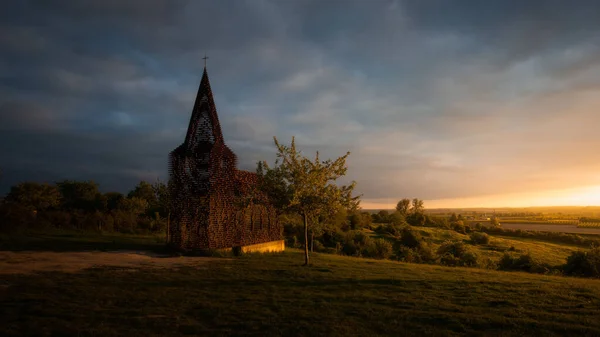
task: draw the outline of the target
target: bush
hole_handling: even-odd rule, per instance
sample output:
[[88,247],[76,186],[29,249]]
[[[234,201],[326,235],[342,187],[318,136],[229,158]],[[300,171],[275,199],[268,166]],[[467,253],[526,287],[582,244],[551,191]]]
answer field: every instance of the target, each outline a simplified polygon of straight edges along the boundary
[[450,228],[450,225],[448,219],[444,217],[427,216],[426,222],[426,226],[448,229]]
[[600,277],[600,247],[594,247],[589,251],[577,251],[572,253],[567,259],[564,269],[565,274],[569,275],[589,277],[593,277],[595,278]]
[[383,224],[378,227],[375,231],[376,231],[376,233],[384,235],[388,234],[394,237],[399,237],[401,234],[403,227],[399,225],[391,223],[387,223],[389,224]]
[[478,232],[474,232],[470,234],[470,239],[473,244],[488,244],[490,240],[489,235],[485,233]]
[[449,266],[463,266],[474,267],[478,265],[478,255],[474,252],[469,249],[467,245],[462,242],[458,241],[449,241],[442,244],[438,249],[437,253],[440,257],[441,264]]
[[315,252],[323,252],[327,249],[326,248],[319,240],[314,240],[313,243],[313,247],[312,247]]
[[466,234],[466,229],[464,223],[461,221],[455,221],[450,224],[451,228],[455,231],[462,234]]
[[404,227],[401,232],[400,235],[399,244],[401,245],[412,249],[420,247],[424,242],[421,235],[417,232],[413,230],[409,227]]
[[420,263],[421,260],[417,251],[414,249],[409,248],[404,246],[400,246],[397,251],[396,254],[396,258],[397,260],[409,263]]
[[506,270],[521,271],[537,273],[545,273],[549,271],[547,267],[535,260],[533,258],[529,253],[520,255],[505,253],[498,263],[498,270]]
[[369,246],[371,242],[371,238],[363,232],[359,231],[350,231],[344,234],[341,250],[342,254],[352,256],[362,256],[363,251],[365,251],[365,247]]
[[369,257],[379,259],[387,259],[391,256],[393,252],[392,245],[387,241],[383,239],[376,239],[372,241],[365,247],[362,256]]
[[494,270],[498,269],[498,263],[490,258],[481,258],[479,262],[479,267],[483,269]]
[[406,222],[411,225],[414,226],[424,226],[427,222],[427,218],[424,214],[420,213],[412,213],[406,217]]
[[416,250],[418,254],[421,261],[419,262],[424,263],[432,264],[436,263],[438,258],[436,254],[431,248],[430,246],[425,243],[422,243]]

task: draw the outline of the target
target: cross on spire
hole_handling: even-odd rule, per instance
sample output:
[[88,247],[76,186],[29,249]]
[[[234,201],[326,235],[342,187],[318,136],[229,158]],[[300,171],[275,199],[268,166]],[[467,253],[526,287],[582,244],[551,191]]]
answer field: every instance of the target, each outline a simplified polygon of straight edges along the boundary
[[206,61],[208,58],[205,53],[205,57],[201,58],[204,60],[204,66],[206,69]]

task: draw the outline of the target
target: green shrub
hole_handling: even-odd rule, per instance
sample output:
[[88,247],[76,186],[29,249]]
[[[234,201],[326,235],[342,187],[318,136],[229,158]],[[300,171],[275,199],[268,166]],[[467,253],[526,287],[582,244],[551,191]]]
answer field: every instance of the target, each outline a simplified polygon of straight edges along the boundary
[[455,231],[462,234],[466,234],[466,229],[464,223],[461,221],[455,221],[450,224],[451,228]]
[[437,253],[440,257],[440,263],[444,265],[451,266],[463,266],[474,267],[478,265],[478,255],[474,252],[469,249],[467,245],[462,242],[458,241],[447,241],[441,245],[438,249]]
[[502,257],[498,263],[498,270],[506,270],[521,271],[537,273],[545,273],[549,271],[548,267],[543,265],[534,259],[529,253],[520,255],[505,253]]
[[361,231],[350,231],[344,234],[341,250],[342,254],[352,256],[361,256],[366,247],[371,243],[371,239],[368,235]]
[[437,254],[439,255],[443,255],[448,254],[457,257],[461,256],[464,253],[468,251],[468,248],[463,242],[459,241],[445,241],[438,249]]
[[485,233],[478,232],[474,232],[470,234],[470,241],[474,244],[488,244],[490,240],[489,235]]
[[376,232],[377,233],[382,235],[386,235],[388,234],[394,237],[399,237],[401,234],[403,226],[397,224],[391,223],[386,223],[388,224],[383,224],[377,227]]
[[591,277],[595,278],[600,277],[600,247],[594,247],[589,251],[577,251],[572,253],[567,259],[567,261],[564,267],[564,273],[568,275]]
[[435,253],[427,244],[423,243],[419,247],[415,248],[411,248],[404,246],[399,246],[396,252],[396,259],[400,261],[411,263],[422,263],[433,264],[437,262],[437,256]]
[[418,252],[414,249],[409,248],[405,246],[400,246],[396,252],[396,258],[397,260],[409,263],[420,263],[420,258]]
[[393,251],[391,243],[390,243],[384,239],[375,239],[368,243],[363,252],[362,256],[369,257],[379,259],[387,259],[392,255]]
[[498,262],[490,258],[481,258],[479,261],[479,267],[483,269],[494,270],[498,269]]
[[314,240],[313,243],[313,247],[312,247],[315,252],[323,252],[327,249],[326,248],[319,240]]
[[422,243],[416,250],[419,256],[421,264],[422,263],[432,264],[436,263],[438,258],[434,250],[432,250],[430,246],[426,243]]
[[417,232],[413,230],[409,227],[404,227],[401,232],[400,234],[399,245],[404,246],[412,249],[420,247],[423,243],[424,242],[422,236]]

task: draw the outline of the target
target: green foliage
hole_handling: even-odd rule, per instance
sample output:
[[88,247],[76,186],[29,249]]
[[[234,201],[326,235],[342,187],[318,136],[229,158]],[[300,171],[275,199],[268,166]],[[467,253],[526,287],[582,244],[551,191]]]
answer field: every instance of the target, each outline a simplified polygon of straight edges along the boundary
[[436,227],[446,229],[451,229],[450,224],[447,218],[443,217],[430,216],[426,216],[426,225],[432,227]]
[[33,182],[24,182],[12,187],[6,198],[6,202],[17,204],[32,211],[43,211],[47,209],[57,207],[60,203],[60,193],[57,187],[47,184],[41,184]]
[[323,244],[323,243],[318,240],[314,240],[313,243],[313,250],[316,252],[324,252],[326,251],[326,247]]
[[450,223],[450,227],[455,231],[462,234],[466,234],[467,232],[466,226],[464,224],[462,220],[457,220],[455,221]]
[[135,197],[130,198],[124,198],[119,201],[117,208],[118,210],[126,212],[131,213],[136,216],[141,215],[145,213],[148,207],[148,202],[143,199]]
[[484,245],[489,243],[490,239],[488,234],[479,232],[474,232],[469,235],[471,243],[473,244],[480,245]]
[[79,181],[63,180],[65,181],[58,182],[57,185],[62,197],[62,203],[61,207],[66,210],[71,210],[76,209],[86,211],[93,211],[102,207],[97,201],[99,201],[98,196],[100,194],[98,190],[98,184],[92,181],[78,182]]
[[418,248],[423,245],[423,239],[421,235],[417,232],[411,229],[410,227],[406,226],[407,227],[403,227],[400,235],[399,244],[405,247],[412,248]]
[[390,223],[394,225],[398,225],[400,226],[405,225],[407,224],[405,218],[405,216],[401,213],[397,211],[396,211],[389,216]]
[[[13,186],[7,198],[0,206],[0,231],[10,232],[34,229],[74,229],[82,231],[106,232],[114,231],[130,233],[150,233],[165,232],[168,213],[162,212],[161,199],[166,206],[167,201],[164,196],[167,191],[165,184],[157,184],[158,193],[147,183],[141,182],[130,194],[132,198],[125,198],[121,193],[111,192],[103,194],[98,192],[98,185],[90,180],[82,182],[65,180],[52,185],[29,182],[23,183]],[[156,204],[156,208],[151,208],[146,197]],[[157,197],[153,199],[154,193]]]
[[135,198],[145,200],[148,204],[152,206],[156,206],[158,200],[157,199],[153,186],[149,183],[144,181],[140,181],[136,187],[128,193],[128,198]]
[[118,192],[109,192],[104,194],[104,196],[106,200],[106,206],[107,204],[106,210],[109,211],[117,210],[120,202],[120,200],[124,198],[124,195]]
[[390,235],[397,238],[400,237],[403,227],[404,226],[397,225],[390,223],[386,223],[388,224],[383,224],[379,225],[376,229],[376,233],[386,235]]
[[360,257],[364,255],[368,255],[369,248],[372,243],[372,239],[368,235],[361,231],[350,231],[343,234],[341,245],[341,253],[345,255],[352,256]]
[[410,210],[410,206],[411,202],[410,199],[404,198],[399,201],[398,202],[396,206],[396,211],[400,213],[400,214],[404,216],[408,215],[408,214]]
[[433,264],[437,263],[438,258],[436,254],[429,245],[423,243],[419,247],[415,248],[411,248],[404,246],[399,246],[396,250],[396,259],[400,261],[411,263],[420,263]]
[[600,277],[600,247],[594,247],[588,251],[577,251],[572,253],[567,259],[564,269],[565,274],[570,275],[588,277],[592,277],[596,278]]
[[366,228],[370,227],[372,223],[372,219],[370,214],[367,212],[363,212],[353,211],[355,212],[351,212],[348,218],[351,230],[357,230],[362,228]]
[[363,250],[362,256],[367,257],[378,259],[388,259],[393,253],[393,248],[391,243],[384,239],[378,238],[380,239],[371,240],[367,242]]
[[427,216],[424,214],[419,212],[415,213],[413,212],[406,217],[406,222],[412,226],[423,226],[426,224],[427,220]]
[[520,254],[508,253],[506,252],[502,257],[498,263],[498,270],[506,270],[521,271],[537,273],[544,273],[550,270],[545,266],[544,266],[533,258],[530,253],[524,254]]
[[440,263],[444,265],[451,266],[459,266],[476,267],[478,264],[478,255],[474,252],[466,245],[462,242],[458,241],[447,241],[441,245],[438,249],[437,253],[440,257]]
[[[318,151],[314,160],[303,156],[296,148],[294,137],[290,146],[281,145],[274,136],[274,141],[278,151],[275,166],[271,167],[265,162],[258,162],[257,173],[260,181],[259,189],[269,202],[282,212],[293,212],[302,216],[305,229],[305,241],[308,241],[308,235],[309,227],[316,226],[315,220],[328,216],[332,216],[342,208],[353,211],[358,207],[359,202],[358,197],[353,197],[352,193],[356,182],[343,186],[335,185],[336,180],[347,173],[346,160],[350,153],[333,160],[320,160]],[[309,263],[308,248],[305,252],[305,265]]]
[[412,199],[412,205],[410,211],[414,214],[419,214],[423,213],[424,209],[424,201],[417,198],[413,198],[415,199]]

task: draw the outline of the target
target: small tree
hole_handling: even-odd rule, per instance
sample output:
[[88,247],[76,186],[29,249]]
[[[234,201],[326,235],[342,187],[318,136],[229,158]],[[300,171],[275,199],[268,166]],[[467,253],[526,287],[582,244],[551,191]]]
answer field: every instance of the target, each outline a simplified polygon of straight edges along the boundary
[[[158,201],[157,194],[153,185],[145,181],[140,181],[136,187],[127,194],[128,198],[136,198],[145,200],[148,204],[151,211],[155,211],[158,205]],[[157,186],[159,183],[157,181]]]
[[265,194],[268,201],[281,211],[298,213],[302,218],[304,226],[305,265],[309,265],[309,229],[311,222],[323,215],[332,215],[341,207],[354,211],[358,206],[358,197],[352,197],[352,193],[355,186],[355,181],[346,186],[337,186],[334,182],[339,178],[345,175],[347,170],[346,163],[349,152],[333,161],[329,159],[321,162],[318,151],[313,161],[303,156],[296,148],[294,137],[289,147],[279,143],[275,136],[274,141],[278,151],[275,166],[271,168],[266,162],[259,162],[257,170],[260,180],[260,190]]
[[152,185],[153,192],[155,196],[156,200],[156,207],[155,211],[167,220],[166,235],[166,242],[169,243],[170,241],[170,229],[171,205],[171,199],[169,185],[171,182],[170,180],[167,185],[158,180]]
[[95,211],[98,207],[98,196],[99,192],[98,188],[98,184],[92,181],[75,181],[65,180],[57,183],[56,184],[62,196],[62,207],[66,210],[72,210],[77,209],[87,211]]
[[397,203],[396,207],[396,211],[405,216],[409,213],[410,207],[411,202],[410,199],[404,198]]
[[419,214],[423,213],[424,209],[424,205],[423,200],[417,199],[419,198],[414,198],[412,201],[412,206],[411,210],[413,214]]

